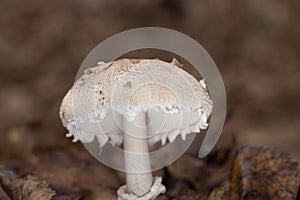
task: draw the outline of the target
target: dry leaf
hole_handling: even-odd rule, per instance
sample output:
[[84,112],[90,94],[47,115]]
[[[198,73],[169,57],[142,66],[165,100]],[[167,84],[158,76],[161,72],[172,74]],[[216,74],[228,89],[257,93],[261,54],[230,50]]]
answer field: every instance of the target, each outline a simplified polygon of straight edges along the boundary
[[248,147],[241,147],[234,161],[232,175],[231,179],[232,199],[236,200],[243,199],[247,200],[258,199],[270,199],[274,200],[277,199],[294,200],[296,197],[300,182],[300,172],[297,163],[291,160],[287,154],[277,153],[268,148]]
[[49,200],[55,195],[55,191],[50,188],[49,187],[47,182],[43,181],[36,177],[28,175],[28,176],[20,178],[8,177],[1,177],[0,179],[0,183],[3,188],[7,193],[12,200]]

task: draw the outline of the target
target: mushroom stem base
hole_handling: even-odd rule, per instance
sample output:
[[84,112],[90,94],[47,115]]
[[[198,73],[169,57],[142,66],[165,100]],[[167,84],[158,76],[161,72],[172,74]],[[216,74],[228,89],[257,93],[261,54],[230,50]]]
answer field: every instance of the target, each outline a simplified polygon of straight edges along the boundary
[[160,182],[162,182],[162,178],[160,177],[156,177],[155,176],[154,181],[149,191],[149,192],[142,196],[138,196],[134,194],[130,193],[128,193],[126,189],[128,187],[125,185],[120,187],[117,192],[118,196],[118,200],[155,200],[158,196],[166,191],[166,190],[165,186]]

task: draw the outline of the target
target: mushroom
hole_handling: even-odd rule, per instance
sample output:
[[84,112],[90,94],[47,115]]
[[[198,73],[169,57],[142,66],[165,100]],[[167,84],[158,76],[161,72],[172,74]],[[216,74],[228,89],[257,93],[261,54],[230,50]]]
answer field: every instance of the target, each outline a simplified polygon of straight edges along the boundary
[[208,127],[208,119],[212,111],[212,102],[209,96],[204,80],[199,81],[182,69],[182,65],[175,59],[170,63],[165,62],[158,59],[120,59],[110,63],[99,62],[96,66],[86,69],[83,75],[77,80],[64,98],[60,110],[60,117],[64,125],[69,131],[67,137],[73,136],[73,143],[79,140],[83,143],[89,143],[96,139],[101,149],[107,142],[119,146],[123,144],[126,174],[126,185],[120,187],[117,193],[119,200],[150,200],[155,198],[166,190],[162,183],[162,177],[153,177],[151,167],[148,147],[160,141],[163,146],[168,142],[172,143],[180,135],[182,139],[186,139],[187,134],[200,132],[200,130]]

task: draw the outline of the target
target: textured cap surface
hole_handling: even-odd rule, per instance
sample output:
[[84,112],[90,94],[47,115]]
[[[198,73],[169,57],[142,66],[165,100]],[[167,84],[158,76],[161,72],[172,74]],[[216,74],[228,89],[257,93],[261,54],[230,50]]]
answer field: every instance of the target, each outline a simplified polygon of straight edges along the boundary
[[141,111],[146,111],[149,121],[147,126],[148,132],[148,140],[150,145],[160,140],[164,144],[168,141],[173,142],[179,133],[184,140],[187,133],[200,132],[200,129],[205,129],[208,125],[207,120],[212,111],[212,103],[203,80],[199,82],[192,76],[182,69],[180,63],[175,60],[169,63],[156,59],[123,59],[108,63],[100,63],[96,66],[85,70],[85,74],[75,82],[73,86],[63,100],[60,111],[60,116],[64,125],[69,131],[68,137],[74,136],[74,141],[90,142],[96,137],[101,147],[108,141],[119,146],[123,140],[123,133],[121,129],[122,119],[124,115],[129,122]]

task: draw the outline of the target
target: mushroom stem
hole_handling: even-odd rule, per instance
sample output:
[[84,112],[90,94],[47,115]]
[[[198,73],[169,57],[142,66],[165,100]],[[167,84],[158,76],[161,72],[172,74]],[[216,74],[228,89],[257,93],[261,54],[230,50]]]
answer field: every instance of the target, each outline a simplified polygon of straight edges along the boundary
[[152,175],[149,155],[148,148],[147,137],[146,116],[145,112],[140,112],[133,121],[129,121],[124,117],[123,123],[125,135],[124,133],[124,153],[126,173],[126,181],[127,189],[126,187],[128,193],[132,193],[138,196],[141,196],[149,192],[153,182],[153,178]]

